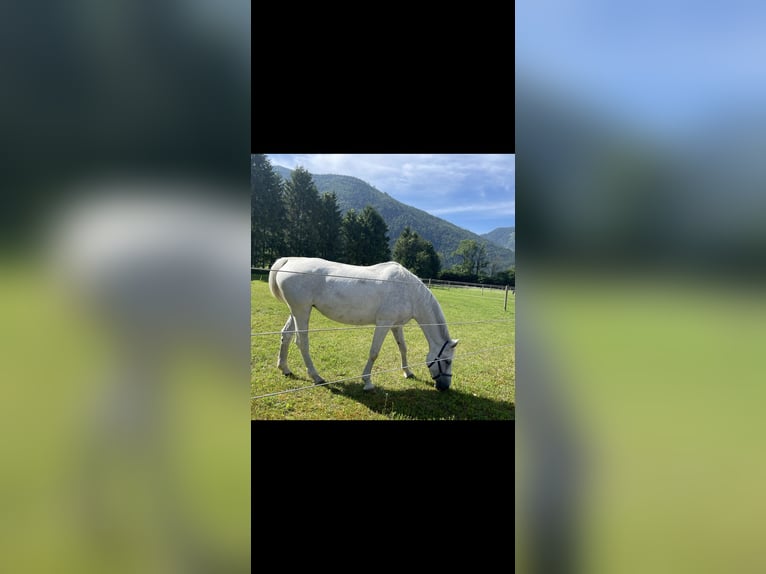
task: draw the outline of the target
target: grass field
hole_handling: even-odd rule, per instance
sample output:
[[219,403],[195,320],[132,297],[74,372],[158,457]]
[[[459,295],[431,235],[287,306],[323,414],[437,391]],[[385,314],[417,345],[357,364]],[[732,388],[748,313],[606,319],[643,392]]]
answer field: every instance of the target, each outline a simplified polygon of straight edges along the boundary
[[[158,401],[150,412],[157,417],[149,432],[131,432],[130,422],[136,415],[135,405],[123,399],[123,409],[109,414],[103,407],[112,378],[115,352],[114,332],[87,316],[58,290],[40,265],[15,263],[0,267],[0,338],[4,351],[0,366],[0,430],[4,438],[0,443],[0,499],[3,503],[3,518],[0,523],[0,563],[4,572],[110,573],[188,571],[177,565],[188,549],[178,544],[191,532],[198,537],[196,550],[218,552],[231,563],[250,560],[250,432],[245,406],[244,381],[199,353],[174,360],[164,378],[170,400]],[[183,523],[173,511],[174,504],[183,510]]]
[[[373,328],[317,332],[310,335],[310,351],[317,370],[328,381],[354,377],[339,383],[268,397],[251,399],[251,419],[395,419],[418,420],[445,419],[515,419],[515,303],[513,294],[509,292],[507,312],[503,308],[504,292],[475,289],[438,289],[433,291],[450,323],[450,337],[460,339],[453,367],[453,383],[449,392],[436,392],[424,361],[429,346],[416,322],[412,321],[405,327],[408,357],[416,378],[405,379],[400,368],[400,355],[392,336],[388,335],[373,369],[372,379],[378,390],[371,393],[362,391],[361,374],[368,357]],[[275,366],[281,338],[278,334],[251,336],[251,397],[311,385],[298,348],[293,342],[290,347],[288,362],[296,377],[287,379]],[[251,284],[251,324],[253,333],[280,331],[288,315],[287,307],[272,297],[264,280],[254,280]],[[344,327],[314,311],[311,316],[310,329]],[[456,324],[470,321],[495,321],[490,323]]]
[[[542,429],[566,425],[568,437],[582,450],[576,457],[583,477],[575,505],[579,512],[572,523],[583,564],[575,572],[766,572],[762,530],[766,501],[761,494],[766,476],[766,460],[763,456],[766,340],[766,301],[761,290],[747,290],[730,281],[704,283],[657,276],[576,278],[555,274],[526,282],[525,312],[535,318],[536,344],[551,374],[550,396],[556,399],[543,422],[531,415],[516,423],[516,504],[529,498],[540,476],[524,474],[540,451]],[[517,572],[527,572],[519,561],[526,548],[521,538],[529,532],[522,521],[516,531]],[[522,337],[531,337],[527,324],[522,326]],[[556,425],[551,421],[558,412],[565,415]],[[534,359],[524,356],[525,365]]]

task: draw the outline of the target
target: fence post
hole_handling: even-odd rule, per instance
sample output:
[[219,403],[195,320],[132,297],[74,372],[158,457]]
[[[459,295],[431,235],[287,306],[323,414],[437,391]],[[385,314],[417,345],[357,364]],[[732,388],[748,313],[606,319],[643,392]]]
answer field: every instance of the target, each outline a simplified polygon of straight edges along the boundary
[[428,287],[430,291],[431,289],[431,278],[429,278],[428,281]]
[[504,307],[504,311],[507,311],[508,290],[509,286],[507,284],[505,287],[505,296]]

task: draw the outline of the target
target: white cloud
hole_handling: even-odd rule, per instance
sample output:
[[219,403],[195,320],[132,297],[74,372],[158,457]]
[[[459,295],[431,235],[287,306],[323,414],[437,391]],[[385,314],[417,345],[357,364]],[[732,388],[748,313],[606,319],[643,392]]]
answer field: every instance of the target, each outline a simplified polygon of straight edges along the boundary
[[463,213],[485,213],[491,216],[515,215],[515,201],[505,201],[507,202],[483,203],[476,203],[440,208],[432,209],[431,213],[435,215],[441,215]]
[[515,167],[515,156],[506,154],[305,154],[296,155],[269,155],[272,163],[291,168],[301,165],[311,172],[319,174],[332,173],[351,175],[367,181],[380,188],[385,185],[394,185],[403,191],[406,185],[416,188],[426,185],[431,188],[435,180],[441,185],[458,187],[464,179],[471,176],[480,175],[496,183],[514,177]]

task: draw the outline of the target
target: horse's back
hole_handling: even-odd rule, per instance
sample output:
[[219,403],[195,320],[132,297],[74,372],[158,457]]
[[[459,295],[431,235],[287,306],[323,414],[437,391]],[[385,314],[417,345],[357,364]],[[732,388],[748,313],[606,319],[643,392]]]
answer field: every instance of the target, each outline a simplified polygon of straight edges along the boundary
[[359,266],[331,261],[320,258],[298,257],[284,257],[277,260],[272,267],[272,272],[279,270],[288,275],[312,274],[328,277],[345,278],[391,280],[403,274],[407,270],[395,261],[384,262],[369,266]]
[[323,314],[334,320],[345,323],[374,323],[378,314],[382,312],[403,315],[409,314],[410,309],[407,284],[419,281],[397,262],[387,262],[365,267],[329,261],[318,258],[289,257],[278,260],[272,268],[270,280],[274,280],[276,289],[271,291],[281,294],[277,298],[287,303],[292,309],[316,307]]

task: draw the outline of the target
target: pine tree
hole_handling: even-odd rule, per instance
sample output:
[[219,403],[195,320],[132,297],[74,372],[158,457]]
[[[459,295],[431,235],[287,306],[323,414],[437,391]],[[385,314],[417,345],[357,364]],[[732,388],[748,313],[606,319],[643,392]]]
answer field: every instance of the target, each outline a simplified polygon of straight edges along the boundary
[[331,193],[324,193],[320,199],[320,203],[319,218],[317,222],[318,240],[318,255],[323,258],[330,260],[336,261],[340,259],[342,254],[342,238],[341,234],[342,218],[340,209],[337,202],[337,195],[333,192]]
[[341,230],[343,249],[343,255],[342,260],[346,263],[360,265],[363,260],[364,242],[362,224],[359,216],[354,209],[349,209],[343,217]]
[[436,277],[441,267],[440,261],[432,243],[421,237],[407,225],[397,240],[393,252],[393,259],[398,262],[418,276],[423,278]]
[[395,243],[393,253],[393,259],[414,273],[414,269],[416,261],[417,245],[418,234],[412,231],[410,227],[406,226]]
[[413,272],[421,278],[436,278],[441,268],[441,261],[434,248],[432,243],[420,237],[420,247],[416,254],[415,268]]
[[353,209],[348,210],[343,218],[342,225],[343,248],[344,254],[343,261],[355,265],[370,265],[391,260],[391,254],[389,246],[388,228],[384,220],[374,208],[368,206],[359,214]]
[[317,225],[320,212],[320,200],[317,188],[310,173],[305,168],[298,166],[292,173],[291,180],[286,182],[284,189],[287,228],[286,233],[287,248],[289,255],[310,257],[318,255],[319,251],[318,246],[319,235]]
[[262,154],[251,154],[251,265],[256,266],[270,266],[279,256],[284,255],[285,245],[285,237],[284,233],[286,218],[282,192],[282,181],[278,174],[274,171],[267,157]]
[[363,211],[360,216],[363,232],[363,239],[365,247],[362,265],[370,265],[391,260],[391,253],[389,245],[388,227],[382,217],[373,207],[368,205]]

